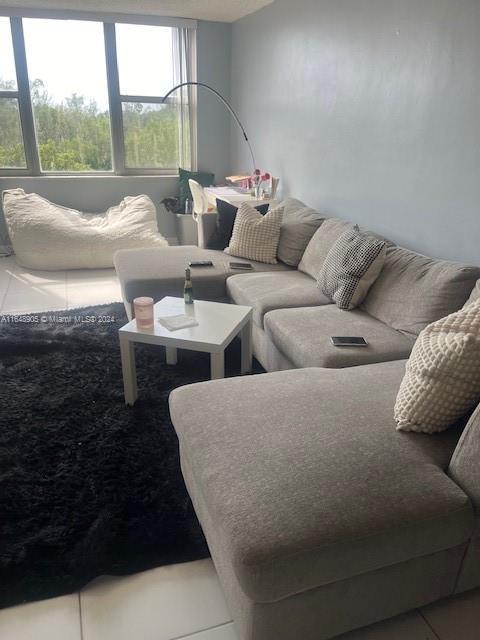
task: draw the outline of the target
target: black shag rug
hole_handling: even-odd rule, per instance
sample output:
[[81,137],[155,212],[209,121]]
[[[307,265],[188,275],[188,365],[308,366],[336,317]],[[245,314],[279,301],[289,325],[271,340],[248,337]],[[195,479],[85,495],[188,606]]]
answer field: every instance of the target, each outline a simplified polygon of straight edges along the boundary
[[[173,388],[209,378],[209,354],[179,352],[179,365],[166,367],[164,348],[136,345],[139,398],[134,407],[126,407],[124,403],[117,330],[127,321],[122,304],[102,306],[15,319],[0,315],[0,607],[60,595],[79,589],[96,576],[128,574],[157,566],[208,557],[208,550],[180,472],[177,438],[169,418],[168,397]],[[235,341],[226,352],[226,374],[238,375],[240,355]]]

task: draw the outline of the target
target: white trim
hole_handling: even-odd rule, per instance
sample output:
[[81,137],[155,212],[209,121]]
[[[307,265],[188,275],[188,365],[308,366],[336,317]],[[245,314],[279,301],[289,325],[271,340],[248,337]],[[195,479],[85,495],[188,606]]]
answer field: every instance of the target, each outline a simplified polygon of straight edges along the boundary
[[66,9],[42,9],[28,8],[0,7],[0,16],[31,18],[57,19],[70,20],[84,20],[111,23],[120,23],[163,26],[167,27],[196,29],[197,25],[197,20],[191,19],[122,13],[98,12],[70,10]]

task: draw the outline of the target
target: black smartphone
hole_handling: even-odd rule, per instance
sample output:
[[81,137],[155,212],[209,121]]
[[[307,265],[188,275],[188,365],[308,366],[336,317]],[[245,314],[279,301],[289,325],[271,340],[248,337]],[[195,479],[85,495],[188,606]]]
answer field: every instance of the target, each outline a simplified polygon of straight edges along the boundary
[[334,346],[341,347],[364,347],[369,346],[367,342],[363,337],[343,336],[335,336],[330,338]]
[[190,261],[189,263],[189,267],[204,267],[213,266],[213,262],[209,260],[203,260],[198,261]]
[[230,262],[229,264],[232,269],[252,270],[253,269],[253,265],[249,263],[237,262]]

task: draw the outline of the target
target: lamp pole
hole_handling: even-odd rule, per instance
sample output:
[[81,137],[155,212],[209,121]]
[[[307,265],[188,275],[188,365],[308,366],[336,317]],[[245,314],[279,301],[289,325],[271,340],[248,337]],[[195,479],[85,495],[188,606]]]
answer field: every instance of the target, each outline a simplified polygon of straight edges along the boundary
[[202,82],[190,81],[186,81],[175,86],[169,90],[162,100],[162,103],[165,103],[168,97],[179,88],[190,85],[204,87],[216,95],[227,108],[233,117],[240,129],[247,144],[252,161],[253,171],[254,172],[256,168],[256,164],[252,148],[246,132],[237,114],[227,100],[214,88]]

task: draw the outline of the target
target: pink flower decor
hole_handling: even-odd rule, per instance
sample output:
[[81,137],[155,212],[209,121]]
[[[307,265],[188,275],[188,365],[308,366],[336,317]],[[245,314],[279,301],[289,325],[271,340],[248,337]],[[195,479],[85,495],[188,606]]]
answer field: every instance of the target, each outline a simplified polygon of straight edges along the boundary
[[261,170],[257,169],[255,169],[254,173],[251,177],[250,179],[252,183],[253,186],[257,186],[261,184],[262,182],[270,180],[271,176],[270,173],[266,172],[262,174]]
[[261,186],[263,182],[269,181],[271,177],[270,173],[266,172],[262,173],[260,169],[255,169],[253,174],[249,180],[251,187],[255,192],[256,197],[259,197],[261,192]]

